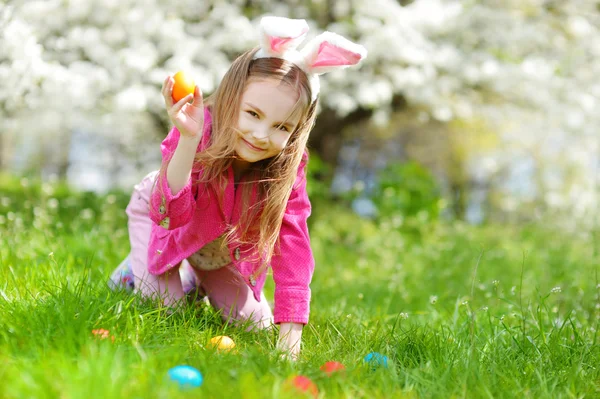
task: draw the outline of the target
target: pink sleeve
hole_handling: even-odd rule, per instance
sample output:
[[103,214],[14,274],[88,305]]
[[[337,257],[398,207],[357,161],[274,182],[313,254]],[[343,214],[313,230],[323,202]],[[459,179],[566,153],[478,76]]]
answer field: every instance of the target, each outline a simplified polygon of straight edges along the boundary
[[311,205],[306,191],[305,160],[300,165],[297,179],[287,204],[280,232],[280,252],[273,256],[271,263],[275,285],[275,295],[274,322],[278,324],[289,322],[307,324],[309,316],[311,292],[309,287],[314,270],[315,264],[310,244],[307,220],[311,213]]
[[[150,218],[156,223],[170,230],[180,227],[188,223],[192,218],[195,209],[196,201],[196,186],[192,184],[192,180],[197,179],[197,171],[192,170],[192,174],[186,185],[177,193],[173,194],[169,187],[166,177],[166,167],[176,149],[180,137],[180,133],[176,127],[173,127],[161,144],[162,162],[161,170],[163,170],[163,175],[159,174],[151,195],[150,202]],[[210,112],[205,107],[205,118],[203,136],[197,148],[197,152],[203,150],[208,144],[212,122]]]

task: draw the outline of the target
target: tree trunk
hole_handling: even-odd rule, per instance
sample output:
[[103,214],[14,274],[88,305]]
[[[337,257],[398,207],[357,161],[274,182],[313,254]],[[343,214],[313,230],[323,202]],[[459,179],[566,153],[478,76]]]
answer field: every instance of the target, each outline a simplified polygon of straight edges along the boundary
[[70,164],[69,156],[70,158],[71,145],[72,131],[68,132],[63,134],[60,141],[61,143],[59,150],[59,159],[57,159],[58,164],[56,169],[59,180],[66,180]]
[[326,162],[330,164],[336,164],[337,156],[343,141],[343,132],[345,128],[369,117],[373,112],[361,109],[354,112],[343,118],[336,117],[335,111],[324,108],[318,117],[314,128],[310,135],[309,142],[309,149],[313,150]]

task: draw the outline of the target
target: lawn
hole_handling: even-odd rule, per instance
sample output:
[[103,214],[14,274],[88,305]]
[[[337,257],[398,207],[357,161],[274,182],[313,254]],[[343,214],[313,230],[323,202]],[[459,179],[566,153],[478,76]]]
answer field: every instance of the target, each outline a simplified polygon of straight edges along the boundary
[[[251,333],[222,323],[219,314],[203,303],[192,303],[175,313],[129,294],[111,291],[104,285],[111,271],[129,251],[124,210],[130,194],[117,191],[103,196],[72,191],[60,183],[41,183],[2,176],[0,180],[0,398],[172,398],[176,397],[247,398],[303,397],[286,388],[286,379],[294,375],[306,375],[317,384],[320,397],[343,398],[567,398],[600,397],[600,349],[597,342],[600,311],[598,271],[600,260],[598,235],[591,233],[568,234],[548,224],[470,226],[461,222],[432,220],[422,213],[408,219],[398,215],[379,222],[361,219],[336,204],[318,200],[309,227],[317,266],[312,286],[311,320],[304,330],[301,360],[294,363],[283,361],[275,353],[276,332]],[[187,363],[201,371],[205,379],[201,387],[183,390],[166,376],[170,368]],[[222,354],[206,345],[214,335],[228,335],[236,341],[237,351]],[[328,377],[318,368],[330,359],[344,363],[347,370]],[[376,367],[362,360],[370,352],[378,352],[388,357],[387,367]],[[101,339],[91,333],[95,329],[107,329],[115,339]],[[272,299],[273,284],[268,281],[266,295]]]

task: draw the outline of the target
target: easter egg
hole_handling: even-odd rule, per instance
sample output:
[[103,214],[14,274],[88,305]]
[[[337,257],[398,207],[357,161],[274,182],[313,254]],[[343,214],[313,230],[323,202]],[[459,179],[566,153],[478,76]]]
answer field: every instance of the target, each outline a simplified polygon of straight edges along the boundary
[[230,337],[226,336],[216,336],[212,338],[211,337],[209,345],[213,348],[215,348],[220,351],[229,351],[235,348],[235,343]]
[[168,372],[170,379],[178,383],[181,388],[192,388],[201,386],[203,382],[203,377],[199,370],[198,370],[193,367],[185,365],[182,365],[171,368]]
[[191,75],[183,71],[178,71],[174,76],[174,83],[172,91],[172,96],[175,103],[176,103],[189,94],[193,94],[195,89],[195,83]]
[[345,366],[341,363],[336,361],[328,361],[319,368],[329,376],[337,372],[343,371],[345,370]]
[[371,352],[364,357],[364,361],[370,365],[372,370],[375,370],[380,367],[387,368],[388,364],[388,360],[387,356],[380,354],[382,353],[375,352]]
[[319,392],[316,384],[309,378],[305,376],[299,375],[297,376],[293,376],[289,378],[285,381],[284,386],[286,390],[294,390],[309,394],[316,398]]
[[104,329],[100,328],[102,329],[95,329],[91,331],[94,336],[98,339],[100,340],[109,339],[113,342],[115,341],[115,337],[111,335],[110,334],[109,330]]

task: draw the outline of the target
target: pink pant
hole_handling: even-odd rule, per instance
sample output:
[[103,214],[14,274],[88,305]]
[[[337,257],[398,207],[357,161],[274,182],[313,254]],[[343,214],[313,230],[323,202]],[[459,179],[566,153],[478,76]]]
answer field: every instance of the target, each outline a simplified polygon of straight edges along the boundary
[[[128,225],[131,248],[131,252],[129,256],[134,276],[135,292],[139,292],[146,297],[159,296],[163,298],[165,305],[171,306],[179,302],[185,296],[179,271],[181,264],[164,274],[157,276],[149,274],[147,264],[147,253],[151,230],[152,221],[149,217],[149,199],[156,172],[148,174],[135,188],[126,211],[128,218]],[[200,290],[204,292],[213,307],[222,311],[222,318],[226,321],[250,321],[250,328],[269,328],[273,322],[273,314],[263,292],[260,302],[256,301],[251,290],[246,284],[233,264],[214,270],[206,271],[193,268],[185,259],[185,266],[195,274]]]

